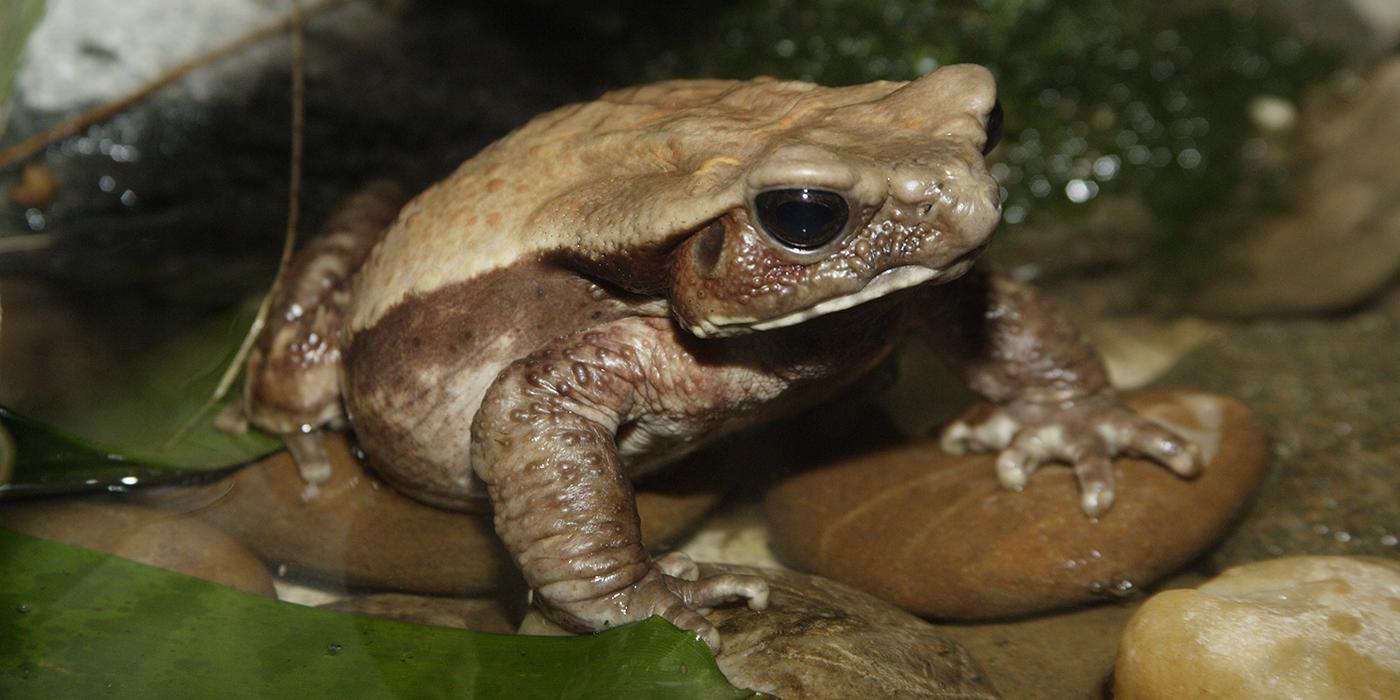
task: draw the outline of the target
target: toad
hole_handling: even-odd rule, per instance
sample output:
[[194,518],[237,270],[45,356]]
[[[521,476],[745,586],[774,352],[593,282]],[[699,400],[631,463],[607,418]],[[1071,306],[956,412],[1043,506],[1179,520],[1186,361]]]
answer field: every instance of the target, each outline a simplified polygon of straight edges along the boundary
[[1069,463],[1078,477],[1084,513],[1098,515],[1113,504],[1112,456],[1147,456],[1186,478],[1199,467],[1193,445],[1122,406],[1090,344],[1023,285],[976,262],[1000,216],[999,189],[983,162],[1001,130],[994,81],[986,68],[957,64],[907,83],[883,82],[836,88],[767,79],[674,81],[620,90],[541,115],[489,147],[404,206],[394,187],[379,183],[352,201],[286,270],[273,295],[273,314],[250,358],[243,406],[253,425],[284,435],[310,482],[327,473],[317,431],[349,422],[375,470],[400,491],[434,505],[460,509],[489,494],[496,530],[545,610],[566,627],[591,631],[657,614],[719,646],[702,609],[739,600],[761,609],[768,598],[763,580],[743,575],[698,576],[695,564],[679,553],[652,559],[642,546],[630,481],[720,437],[829,398],[880,362],[906,330],[928,340],[987,403],[963,415],[943,435],[948,450],[999,450],[995,468],[1004,487],[1020,490],[1034,470],[1049,462]]

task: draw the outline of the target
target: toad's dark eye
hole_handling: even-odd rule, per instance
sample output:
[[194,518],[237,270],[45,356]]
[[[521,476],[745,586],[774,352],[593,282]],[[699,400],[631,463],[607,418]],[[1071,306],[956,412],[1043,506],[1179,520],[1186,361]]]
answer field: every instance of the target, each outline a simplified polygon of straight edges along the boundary
[[844,230],[849,216],[849,206],[841,195],[828,191],[801,188],[773,190],[760,193],[755,199],[755,206],[760,224],[766,232],[784,246],[800,251],[814,250],[830,242]]
[[983,155],[987,155],[996,147],[1002,138],[1003,122],[1004,117],[1002,108],[998,99],[987,117],[986,128],[986,140],[982,149]]

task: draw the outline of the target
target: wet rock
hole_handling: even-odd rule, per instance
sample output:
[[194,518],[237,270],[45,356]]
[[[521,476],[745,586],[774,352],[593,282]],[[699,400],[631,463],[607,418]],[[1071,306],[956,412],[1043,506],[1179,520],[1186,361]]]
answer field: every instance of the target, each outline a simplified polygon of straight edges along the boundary
[[[357,586],[440,595],[469,595],[501,589],[517,581],[516,569],[496,537],[489,514],[451,511],[432,507],[403,496],[365,470],[353,456],[344,435],[328,433],[327,446],[333,465],[333,476],[309,502],[301,499],[305,485],[290,458],[283,452],[245,468],[221,482],[196,489],[164,489],[151,496],[167,506],[195,509],[200,517],[233,535],[286,575],[310,577]],[[653,547],[668,544],[699,521],[718,499],[726,484],[707,483],[704,471],[681,469],[671,478],[637,494],[638,508],[642,517],[644,542]]]
[[1393,166],[1400,157],[1400,59],[1392,59],[1376,70],[1358,97],[1344,105],[1309,110],[1302,130],[1305,178],[1295,198],[1295,211],[1263,224],[1237,252],[1235,267],[1215,279],[1196,299],[1195,305],[1201,312],[1232,316],[1329,311],[1353,307],[1375,296],[1400,275],[1400,171]]
[[[853,588],[816,576],[775,569],[715,564],[700,564],[701,574],[730,573],[762,576],[770,584],[770,605],[765,611],[753,611],[741,605],[716,608],[706,616],[719,628],[724,646],[715,660],[731,684],[783,698],[801,698],[808,700],[859,698],[902,698],[967,699],[1000,697],[970,654],[936,627]],[[520,633],[554,635],[567,633],[533,610],[521,625]]]
[[99,498],[78,500],[42,500],[8,503],[0,507],[0,526],[33,536],[104,552],[160,568],[185,574],[258,595],[274,597],[272,579],[264,565],[246,548],[224,533],[194,518],[145,507]]
[[776,551],[799,567],[848,583],[921,615],[957,619],[977,619],[1026,614],[1129,593],[1175,570],[1217,539],[1242,508],[1266,469],[1268,452],[1264,433],[1246,408],[1232,399],[1182,391],[1158,391],[1133,398],[1130,403],[1144,414],[1198,440],[1208,459],[1202,476],[1185,482],[1154,463],[1120,458],[1115,464],[1119,498],[1111,511],[1097,520],[1086,518],[1078,508],[1077,488],[1070,470],[1051,466],[1036,473],[1023,493],[1002,490],[995,479],[992,455],[950,456],[929,440],[802,473],[777,485],[766,498]]
[[1195,590],[1168,591],[1151,598],[1134,616],[1122,636],[1115,672],[1114,695],[1121,700],[1251,697],[1326,698],[1340,700],[1400,697],[1400,563],[1378,559],[1335,557],[1295,557],[1250,564],[1230,569]]
[[1274,468],[1247,516],[1208,557],[1216,570],[1248,561],[1298,554],[1366,554],[1400,558],[1400,394],[1394,387],[1400,371],[1400,308],[1398,304],[1390,314],[1372,313],[1334,320],[1257,323],[1231,332],[1186,357],[1163,381],[1237,396],[1258,412],[1273,440]]
[[394,593],[382,593],[358,596],[320,606],[332,610],[421,624],[503,634],[514,633],[516,626],[507,608],[499,601],[491,599],[471,599],[422,596]]

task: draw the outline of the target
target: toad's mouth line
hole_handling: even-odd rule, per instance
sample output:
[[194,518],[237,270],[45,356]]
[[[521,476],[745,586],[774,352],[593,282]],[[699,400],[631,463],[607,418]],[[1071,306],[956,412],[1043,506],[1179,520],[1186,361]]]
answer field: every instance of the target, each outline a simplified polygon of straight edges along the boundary
[[941,276],[945,271],[917,265],[904,265],[881,272],[858,291],[822,301],[810,307],[786,314],[779,317],[760,321],[751,317],[711,317],[691,326],[689,330],[700,338],[730,335],[741,326],[745,329],[761,331],[791,326],[816,317],[844,310],[897,291],[922,284]]

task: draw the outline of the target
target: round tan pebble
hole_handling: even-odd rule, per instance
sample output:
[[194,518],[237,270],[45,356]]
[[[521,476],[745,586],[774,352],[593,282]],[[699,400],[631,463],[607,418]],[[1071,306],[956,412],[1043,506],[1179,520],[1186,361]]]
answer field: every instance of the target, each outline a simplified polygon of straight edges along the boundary
[[1400,698],[1400,563],[1379,558],[1318,556],[1277,559],[1233,567],[1196,589],[1168,591],[1150,598],[1130,621],[1121,639],[1114,674],[1115,695],[1120,700],[1188,700],[1194,698],[1327,698],[1333,700]]
[[26,164],[21,171],[19,182],[10,192],[10,200],[20,207],[42,209],[52,204],[58,193],[59,186],[53,171],[43,164],[31,162]]
[[[327,433],[326,444],[333,474],[312,499],[302,500],[306,486],[290,457],[284,452],[266,458],[214,484],[199,487],[162,489],[149,497],[167,507],[189,509],[246,544],[282,574],[307,577],[355,586],[436,595],[472,595],[500,590],[518,583],[517,571],[495,534],[490,514],[453,511],[430,506],[404,496],[366,470],[354,456],[344,434]],[[694,526],[718,500],[723,488],[691,482],[669,481],[636,494],[645,542],[650,547],[664,546]]]
[[775,486],[766,499],[775,551],[797,566],[865,590],[918,614],[947,619],[985,619],[1020,615],[1133,593],[1183,565],[1223,534],[1266,471],[1269,452],[1262,427],[1242,404],[1229,398],[1189,392],[1161,390],[1131,398],[1128,403],[1145,415],[1199,441],[1207,459],[1202,475],[1188,482],[1158,464],[1132,459],[1116,459],[1117,501],[1108,514],[1093,520],[1080,512],[1076,481],[1068,468],[1053,464],[1036,472],[1023,492],[1005,491],[996,480],[993,454],[949,456],[931,439],[802,473]]
[[261,561],[245,547],[224,533],[197,519],[156,509],[109,500],[104,498],[75,500],[41,500],[7,503],[0,507],[0,526],[32,536],[99,551],[263,596],[275,597],[271,576]]

